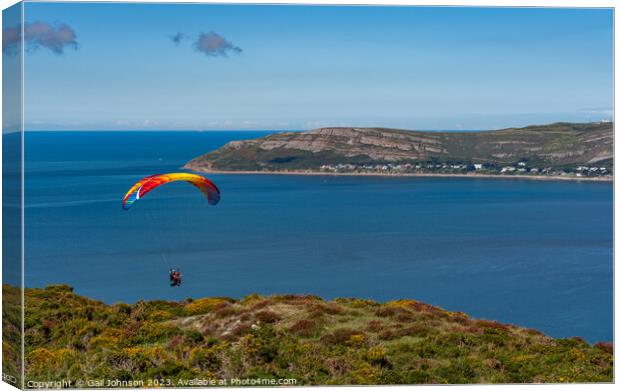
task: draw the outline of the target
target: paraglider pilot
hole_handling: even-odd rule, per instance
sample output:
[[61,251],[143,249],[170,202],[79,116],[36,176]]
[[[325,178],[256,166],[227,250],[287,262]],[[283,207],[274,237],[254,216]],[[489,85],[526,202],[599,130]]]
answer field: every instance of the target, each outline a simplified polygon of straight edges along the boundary
[[182,276],[179,269],[173,269],[175,268],[171,269],[170,270],[170,277],[169,275],[170,281],[170,286],[180,286],[182,281]]

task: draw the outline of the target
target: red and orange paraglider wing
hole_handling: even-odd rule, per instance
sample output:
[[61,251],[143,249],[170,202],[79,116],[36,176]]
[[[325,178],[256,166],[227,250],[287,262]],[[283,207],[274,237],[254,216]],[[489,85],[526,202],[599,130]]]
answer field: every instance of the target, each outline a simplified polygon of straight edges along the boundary
[[153,178],[160,174],[155,175],[151,175],[143,178],[133,185],[126,194],[123,199],[122,206],[124,210],[128,210],[137,199],[138,191],[143,184]]
[[132,186],[123,199],[122,208],[126,210],[130,209],[133,204],[149,192],[157,187],[167,183],[178,181],[184,181],[193,185],[201,191],[207,198],[209,205],[216,205],[220,199],[220,192],[216,185],[208,179],[196,174],[186,173],[172,173],[168,174],[161,174],[149,176],[142,179]]

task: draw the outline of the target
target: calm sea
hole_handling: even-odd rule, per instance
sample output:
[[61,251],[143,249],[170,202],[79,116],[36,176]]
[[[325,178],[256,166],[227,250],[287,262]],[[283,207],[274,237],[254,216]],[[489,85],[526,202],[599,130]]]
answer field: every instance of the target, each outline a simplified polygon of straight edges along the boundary
[[[211,208],[196,189],[184,183],[169,184],[154,191],[126,212],[121,209],[121,199],[132,183],[149,174],[176,171],[189,159],[232,140],[253,138],[266,134],[259,132],[27,132],[26,137],[26,249],[26,285],[33,288],[61,282],[74,286],[77,293],[108,302],[212,296],[241,297],[248,294],[305,293],[326,297],[363,297],[382,301],[408,297],[475,316],[536,328],[556,337],[582,336],[590,341],[612,340],[613,249],[612,244],[612,184],[600,183],[480,179],[241,175],[208,175],[222,189],[222,203]],[[182,288],[168,287],[168,267],[179,266],[185,276]]]

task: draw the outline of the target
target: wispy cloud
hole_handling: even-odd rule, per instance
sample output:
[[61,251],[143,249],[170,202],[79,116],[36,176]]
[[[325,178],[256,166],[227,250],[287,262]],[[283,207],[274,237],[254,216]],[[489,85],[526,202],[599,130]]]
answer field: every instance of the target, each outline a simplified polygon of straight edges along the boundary
[[206,33],[201,33],[194,45],[196,50],[208,56],[222,56],[226,57],[230,53],[241,53],[242,49],[229,41],[214,31]]
[[[62,55],[66,48],[78,49],[77,35],[71,27],[65,24],[60,24],[55,26],[45,22],[34,22],[24,24],[24,41],[28,50],[35,50],[42,47],[50,50],[57,55]],[[17,51],[21,40],[21,26],[5,28],[3,32],[3,53],[13,53]]]

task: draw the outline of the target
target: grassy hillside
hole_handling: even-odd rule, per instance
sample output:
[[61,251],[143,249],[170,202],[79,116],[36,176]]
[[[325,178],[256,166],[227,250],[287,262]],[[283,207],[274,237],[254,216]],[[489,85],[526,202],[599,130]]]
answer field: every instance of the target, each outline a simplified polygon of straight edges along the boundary
[[228,171],[250,170],[254,171],[317,170],[324,165],[352,165],[361,170],[364,165],[416,163],[429,164],[484,164],[488,170],[499,170],[503,166],[524,162],[537,170],[569,168],[573,169],[581,165],[594,165],[611,169],[613,158],[613,123],[593,123],[585,124],[557,123],[549,125],[476,132],[445,132],[411,131],[377,128],[325,128],[304,132],[291,132],[279,133],[256,139],[230,142],[221,148],[198,157],[189,162],[185,167],[199,171],[219,170]]
[[[108,305],[74,294],[69,286],[50,286],[44,289],[26,289],[26,380],[94,379],[143,380],[139,385],[149,386],[149,379],[163,379],[167,385],[177,386],[190,379],[273,378],[295,379],[297,385],[328,384],[501,383],[542,382],[611,382],[613,374],[611,344],[590,345],[578,338],[553,339],[537,331],[485,320],[471,319],[463,313],[449,311],[412,300],[395,301],[382,304],[363,299],[337,299],[328,302],[317,297],[292,295],[263,297],[254,295],[238,300],[223,298],[204,298],[179,302],[156,301]],[[19,290],[5,285],[2,292],[8,300],[19,301]]]
[[21,295],[19,289],[3,284],[2,303],[2,371],[5,381],[13,385],[17,385],[21,384]]

